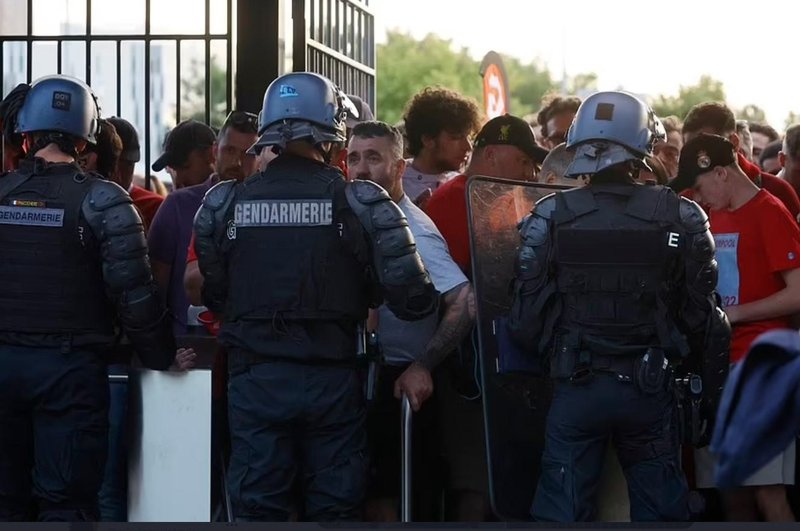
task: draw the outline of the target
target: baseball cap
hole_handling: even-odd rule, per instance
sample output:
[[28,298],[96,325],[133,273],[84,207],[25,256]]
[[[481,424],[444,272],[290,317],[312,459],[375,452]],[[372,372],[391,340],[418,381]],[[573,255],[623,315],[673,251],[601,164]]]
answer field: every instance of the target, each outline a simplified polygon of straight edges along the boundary
[[106,120],[113,125],[123,144],[123,149],[120,155],[120,159],[130,162],[137,162],[141,159],[140,150],[140,146],[137,132],[131,123],[124,119],[119,117],[111,117]]
[[216,139],[214,131],[206,124],[190,119],[180,123],[169,132],[164,141],[162,154],[152,165],[153,171],[159,171],[167,166],[178,167],[184,165],[192,151],[209,147],[213,145]]
[[474,149],[490,145],[511,145],[518,148],[532,158],[537,164],[541,164],[548,153],[548,150],[536,144],[535,137],[528,123],[519,118],[510,114],[506,114],[489,120],[477,134],[474,144]]
[[368,104],[362,100],[359,96],[348,94],[347,96],[351,101],[355,107],[358,113],[358,116],[352,116],[349,112],[346,119],[346,127],[350,129],[354,128],[359,122],[372,121],[375,119],[372,111]]
[[728,166],[737,160],[736,150],[733,144],[722,136],[705,133],[701,133],[684,145],[680,153],[678,173],[676,178],[669,185],[677,192],[692,188],[695,184],[698,176],[718,166]]

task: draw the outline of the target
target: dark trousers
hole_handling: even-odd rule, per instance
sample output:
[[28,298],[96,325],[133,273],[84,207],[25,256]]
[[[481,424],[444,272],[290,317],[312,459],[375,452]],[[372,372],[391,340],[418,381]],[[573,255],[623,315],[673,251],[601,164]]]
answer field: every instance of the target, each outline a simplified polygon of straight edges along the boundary
[[36,518],[41,521],[80,521],[97,519],[97,498],[106,461],[108,429],[108,409],[109,393],[106,366],[95,353],[76,350],[64,355],[57,349],[45,349],[0,345],[0,521],[22,521]]
[[[128,382],[123,379],[113,379],[109,384],[110,394],[109,417],[108,456],[104,476],[98,499],[101,521],[123,522],[127,521],[127,517],[128,425]],[[123,376],[128,375],[128,367],[124,365],[111,365],[108,371],[108,375]]]
[[578,385],[564,381],[556,384],[552,405],[548,413],[545,448],[542,460],[542,471],[531,510],[534,520],[566,522],[594,520],[596,513],[595,501],[608,439],[614,444],[628,484],[632,521],[682,521],[688,519],[687,485],[679,463],[679,449],[675,430],[672,392],[668,390],[652,395],[643,394],[632,384],[617,381],[614,376],[600,373],[586,384]]
[[364,498],[367,468],[365,414],[363,391],[356,369],[326,366],[314,366],[275,361],[253,365],[243,372],[231,374],[228,391],[231,438],[231,455],[228,486],[236,520],[271,521],[287,521],[293,505],[293,486],[298,479],[303,494],[301,515],[308,521],[358,520]]

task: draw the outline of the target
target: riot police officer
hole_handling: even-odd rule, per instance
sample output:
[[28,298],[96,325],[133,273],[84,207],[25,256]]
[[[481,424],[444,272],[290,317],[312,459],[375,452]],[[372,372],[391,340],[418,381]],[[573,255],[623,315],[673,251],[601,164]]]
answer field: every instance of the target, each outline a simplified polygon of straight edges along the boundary
[[656,140],[664,136],[663,127],[650,108],[634,96],[623,92],[599,92],[584,100],[569,131],[566,147],[576,153],[566,176],[590,175],[590,185],[550,195],[540,200],[520,226],[521,236],[509,329],[518,344],[545,361],[555,382],[554,397],[548,415],[542,469],[531,512],[534,519],[548,521],[582,521],[594,519],[594,505],[606,444],[613,440],[629,486],[632,521],[688,519],[687,486],[680,467],[674,393],[675,371],[689,368],[705,378],[704,414],[712,416],[727,369],[729,326],[715,296],[717,269],[707,218],[697,204],[679,197],[666,187],[634,184]]
[[342,173],[329,164],[332,144],[345,141],[344,95],[326,78],[311,73],[291,73],[278,78],[266,89],[255,150],[272,149],[280,154],[265,169],[242,182],[224,181],[208,191],[195,220],[196,249],[204,279],[203,296],[206,306],[223,317],[218,339],[229,351],[229,414],[232,446],[229,473],[229,490],[237,520],[287,520],[291,514],[293,485],[297,478],[304,497],[298,513],[305,520],[355,520],[365,494],[366,450],[364,395],[356,363],[359,324],[367,317],[367,309],[383,302],[400,318],[413,321],[435,312],[439,298],[419,257],[405,217],[382,188],[369,181],[346,182]]
[[98,106],[87,84],[65,76],[49,76],[35,81],[25,95],[16,118],[16,132],[23,135],[26,156],[16,171],[0,177],[0,327],[0,520],[24,520],[30,518],[29,508],[36,507],[39,521],[75,521],[96,519],[97,496],[105,466],[108,418],[108,385],[104,356],[114,341],[117,321],[121,324],[144,364],[155,369],[167,369],[175,354],[174,341],[153,283],[141,221],[127,194],[117,185],[81,171],[75,160],[88,143],[93,143],[98,129]]

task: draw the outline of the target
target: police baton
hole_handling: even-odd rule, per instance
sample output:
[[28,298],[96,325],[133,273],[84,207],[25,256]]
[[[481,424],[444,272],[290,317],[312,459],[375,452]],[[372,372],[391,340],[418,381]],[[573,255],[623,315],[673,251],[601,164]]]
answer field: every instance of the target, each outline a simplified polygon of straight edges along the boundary
[[407,523],[412,521],[412,499],[411,495],[412,485],[411,451],[412,423],[412,409],[407,395],[403,394],[401,400],[401,464],[402,468],[401,491],[401,522]]

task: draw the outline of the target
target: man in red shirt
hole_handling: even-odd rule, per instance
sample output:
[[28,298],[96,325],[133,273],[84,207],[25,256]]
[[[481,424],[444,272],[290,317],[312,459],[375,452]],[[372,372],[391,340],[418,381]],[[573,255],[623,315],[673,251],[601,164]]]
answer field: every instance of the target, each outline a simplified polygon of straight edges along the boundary
[[[716,256],[719,266],[718,291],[733,329],[730,358],[735,363],[742,360],[754,339],[765,331],[790,327],[790,316],[800,311],[800,230],[795,219],[777,198],[756,186],[739,165],[735,145],[719,135],[698,134],[686,144],[681,153],[677,184],[693,190],[696,198],[708,205],[712,232],[716,242]],[[756,521],[759,511],[767,521],[793,521],[794,517],[788,504],[784,484],[794,484],[794,444],[784,453],[745,482],[743,488],[724,493],[729,520]]]
[[[797,194],[790,184],[781,179],[763,171],[756,165],[747,160],[745,156],[739,152],[741,140],[736,131],[736,122],[733,112],[724,103],[714,102],[706,102],[693,106],[685,117],[682,131],[685,144],[702,132],[722,136],[731,142],[737,150],[738,167],[759,187],[766,190],[779,199],[791,214],[793,218],[797,219],[800,212],[800,200]],[[673,185],[673,189],[681,191],[680,187]],[[683,195],[691,197],[691,192]]]
[[[452,258],[469,279],[471,267],[465,187],[469,175],[481,175],[529,181],[534,179],[535,165],[543,160],[547,151],[536,145],[533,133],[528,124],[517,116],[505,115],[488,121],[477,135],[470,164],[465,175],[460,175],[439,186],[433,193],[424,209],[445,239]],[[440,404],[443,454],[448,467],[455,471],[447,487],[454,493],[455,514],[452,518],[459,521],[479,521],[484,519],[488,510],[488,480],[483,463],[486,458],[482,404],[480,400],[465,398],[476,394],[462,380],[471,380],[474,371],[469,363],[457,364],[455,356],[449,356],[447,362],[452,364],[435,374],[437,394],[436,398]],[[503,214],[511,210],[500,207],[496,210]],[[520,220],[526,212],[520,212]],[[468,372],[471,378],[464,378]]]
[[476,137],[471,160],[465,174],[457,176],[439,187],[432,195],[426,206],[425,211],[434,222],[447,242],[451,256],[466,274],[470,278],[471,260],[465,192],[468,176],[479,175],[525,181],[534,181],[535,166],[542,163],[547,154],[547,150],[537,145],[532,131],[526,122],[520,118],[507,114],[495,118],[486,123]]

